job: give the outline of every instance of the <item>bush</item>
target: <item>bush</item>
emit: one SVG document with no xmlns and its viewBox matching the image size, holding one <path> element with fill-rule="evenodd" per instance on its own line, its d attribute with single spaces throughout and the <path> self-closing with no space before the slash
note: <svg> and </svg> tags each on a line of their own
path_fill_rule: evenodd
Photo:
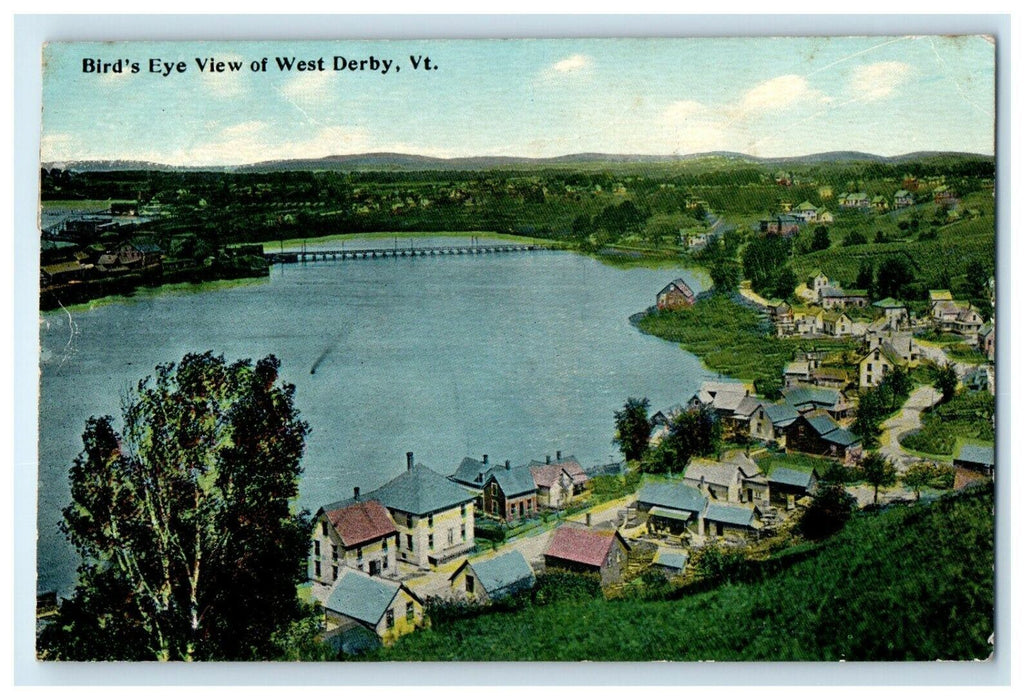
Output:
<svg viewBox="0 0 1032 700">
<path fill-rule="evenodd" d="M 802 535 L 808 539 L 814 540 L 823 539 L 841 530 L 849 519 L 857 503 L 856 499 L 839 484 L 822 484 L 809 507 L 804 512 L 799 522 L 799 529 Z"/>
</svg>

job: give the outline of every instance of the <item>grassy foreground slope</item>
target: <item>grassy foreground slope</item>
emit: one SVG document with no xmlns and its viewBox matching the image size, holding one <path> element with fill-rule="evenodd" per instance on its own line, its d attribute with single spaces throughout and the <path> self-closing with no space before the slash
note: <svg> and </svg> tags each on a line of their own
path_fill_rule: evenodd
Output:
<svg viewBox="0 0 1032 700">
<path fill-rule="evenodd" d="M 856 515 L 843 531 L 817 547 L 814 556 L 751 583 L 727 583 L 715 589 L 670 600 L 566 600 L 446 622 L 401 639 L 394 647 L 380 651 L 378 657 L 387 660 L 533 660 L 917 660 L 985 658 L 992 652 L 987 640 L 993 630 L 993 503 L 991 485 L 981 485 L 930 504 L 894 508 L 877 515 Z"/>
</svg>

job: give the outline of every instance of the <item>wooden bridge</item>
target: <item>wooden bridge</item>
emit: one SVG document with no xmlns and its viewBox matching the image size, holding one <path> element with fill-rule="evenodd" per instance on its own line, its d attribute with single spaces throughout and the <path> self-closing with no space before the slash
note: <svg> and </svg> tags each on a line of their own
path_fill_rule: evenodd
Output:
<svg viewBox="0 0 1032 700">
<path fill-rule="evenodd" d="M 354 260 L 384 258 L 459 255 L 475 255 L 550 250 L 550 246 L 534 244 L 497 244 L 481 245 L 463 245 L 424 247 L 353 249 L 291 251 L 264 253 L 268 263 L 302 263 L 323 260 Z"/>
</svg>

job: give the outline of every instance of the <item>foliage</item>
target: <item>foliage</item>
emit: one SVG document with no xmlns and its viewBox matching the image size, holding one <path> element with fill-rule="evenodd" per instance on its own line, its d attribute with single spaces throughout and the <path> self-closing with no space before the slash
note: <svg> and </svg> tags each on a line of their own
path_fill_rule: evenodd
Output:
<svg viewBox="0 0 1032 700">
<path fill-rule="evenodd" d="M 647 448 L 652 427 L 649 417 L 649 400 L 645 398 L 639 398 L 629 397 L 621 410 L 615 412 L 614 416 L 615 426 L 615 436 L 612 443 L 618 445 L 627 460 L 640 460 Z"/>
<path fill-rule="evenodd" d="M 894 368 L 878 385 L 860 393 L 855 420 L 851 427 L 852 432 L 861 437 L 865 447 L 869 449 L 877 447 L 881 431 L 881 423 L 891 414 L 903 405 L 914 382 L 901 368 Z"/>
<path fill-rule="evenodd" d="M 930 488 L 945 489 L 952 487 L 954 479 L 953 470 L 948 466 L 940 463 L 929 461 L 922 461 L 911 465 L 902 476 L 901 481 L 905 487 L 914 491 L 916 497 L 919 501 L 921 490 Z"/>
<path fill-rule="evenodd" d="M 934 387 L 942 394 L 941 403 L 948 403 L 955 397 L 958 380 L 958 376 L 955 367 L 951 362 L 936 368 L 934 376 Z"/>
<path fill-rule="evenodd" d="M 641 470 L 632 467 L 625 475 L 601 475 L 590 480 L 589 486 L 593 503 L 603 503 L 618 498 L 636 491 L 641 480 Z"/>
<path fill-rule="evenodd" d="M 868 243 L 867 238 L 860 232 L 853 230 L 847 234 L 843 241 L 843 246 L 847 246 L 864 245 Z"/>
<path fill-rule="evenodd" d="M 872 265 L 869 262 L 861 264 L 854 285 L 855 288 L 867 291 L 869 292 L 874 286 L 874 273 Z"/>
<path fill-rule="evenodd" d="M 293 386 L 277 383 L 279 361 L 274 357 L 228 364 L 222 356 L 188 354 L 180 362 L 161 365 L 122 398 L 123 431 L 117 432 L 110 417 L 88 419 L 83 437 L 84 448 L 70 470 L 72 502 L 64 511 L 63 531 L 82 557 L 78 587 L 40 644 L 51 659 L 275 659 L 280 651 L 274 639 L 288 625 L 304 617 L 295 588 L 302 579 L 309 534 L 306 514 L 292 514 L 289 505 L 296 496 L 307 427 L 293 406 Z"/>
<path fill-rule="evenodd" d="M 849 520 L 856 505 L 856 498 L 850 494 L 839 484 L 832 484 L 824 483 L 819 488 L 811 503 L 804 512 L 799 522 L 800 531 L 806 539 L 816 540 L 823 539 L 841 530 Z"/>
<path fill-rule="evenodd" d="M 823 483 L 839 485 L 854 484 L 859 483 L 863 481 L 863 473 L 859 466 L 847 465 L 841 462 L 835 461 L 828 467 L 827 471 L 823 474 L 821 479 Z"/>
<path fill-rule="evenodd" d="M 860 464 L 863 481 L 874 488 L 874 497 L 873 502 L 877 504 L 879 490 L 897 484 L 898 478 L 895 465 L 892 460 L 875 451 L 864 456 Z"/>
<path fill-rule="evenodd" d="M 387 660 L 571 661 L 589 659 L 601 661 L 684 660 L 753 661 L 931 660 L 987 658 L 993 649 L 987 640 L 994 629 L 993 496 L 991 487 L 978 486 L 922 505 L 851 518 L 842 531 L 811 547 L 812 555 L 790 562 L 787 555 L 771 559 L 766 573 L 751 581 L 725 583 L 706 591 L 658 601 L 569 596 L 568 600 L 438 624 L 399 640 L 395 646 L 376 652 L 372 658 Z M 518 642 L 513 643 L 513 630 L 519 630 Z"/>
<path fill-rule="evenodd" d="M 768 297 L 785 298 L 791 294 L 796 284 L 795 277 L 787 265 L 790 254 L 790 243 L 783 237 L 776 235 L 764 235 L 752 241 L 746 245 L 742 254 L 742 264 L 744 277 L 751 280 L 753 289 Z"/>
<path fill-rule="evenodd" d="M 814 252 L 824 250 L 830 247 L 831 243 L 827 227 L 822 225 L 815 228 L 811 245 L 811 251 Z"/>
<path fill-rule="evenodd" d="M 719 444 L 721 435 L 721 422 L 714 410 L 707 406 L 682 411 L 673 418 L 669 433 L 664 440 L 672 449 L 676 457 L 676 464 L 683 465 L 693 456 L 714 454 Z"/>
<path fill-rule="evenodd" d="M 877 293 L 880 298 L 895 297 L 900 297 L 905 286 L 914 280 L 914 275 L 912 267 L 906 259 L 901 257 L 893 257 L 882 262 L 878 267 L 876 285 Z"/>
</svg>

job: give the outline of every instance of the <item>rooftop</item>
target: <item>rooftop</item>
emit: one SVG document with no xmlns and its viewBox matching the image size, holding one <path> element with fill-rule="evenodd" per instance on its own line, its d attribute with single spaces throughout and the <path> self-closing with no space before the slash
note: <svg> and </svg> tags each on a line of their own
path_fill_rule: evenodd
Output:
<svg viewBox="0 0 1032 700">
<path fill-rule="evenodd" d="M 402 473 L 383 486 L 369 494 L 368 498 L 382 502 L 387 508 L 418 516 L 425 515 L 472 502 L 476 499 L 470 492 L 442 475 L 421 464 L 415 464 L 412 468 Z"/>
<path fill-rule="evenodd" d="M 775 467 L 768 476 L 769 483 L 795 486 L 805 488 L 809 486 L 811 476 L 813 475 L 813 471 L 802 471 L 784 467 Z"/>
<path fill-rule="evenodd" d="M 705 508 L 706 498 L 697 488 L 680 482 L 651 482 L 645 484 L 638 493 L 638 503 L 647 506 L 655 506 L 688 512 L 699 513 Z"/>
<path fill-rule="evenodd" d="M 969 444 L 964 444 L 961 448 L 955 460 L 974 463 L 989 466 L 995 466 L 995 452 L 994 447 Z"/>
<path fill-rule="evenodd" d="M 384 506 L 378 502 L 377 501 L 353 502 L 343 507 L 325 510 L 326 517 L 337 532 L 346 547 L 353 547 L 374 540 L 397 533 L 397 529 L 393 520 Z"/>
<path fill-rule="evenodd" d="M 721 523 L 742 526 L 748 526 L 752 524 L 755 517 L 756 510 L 755 507 L 741 506 L 728 503 L 720 503 L 709 501 L 705 514 L 705 519 L 709 521 L 713 521 Z"/>
<path fill-rule="evenodd" d="M 350 568 L 345 568 L 343 574 L 337 581 L 331 590 L 324 605 L 325 608 L 373 626 L 377 624 L 401 587 L 401 583 L 371 576 Z"/>
<path fill-rule="evenodd" d="M 546 556 L 598 567 L 603 566 L 614 541 L 618 538 L 622 541 L 618 533 L 612 530 L 594 530 L 565 526 L 557 529 L 551 542 L 545 553 Z"/>
<path fill-rule="evenodd" d="M 513 550 L 501 555 L 489 558 L 469 561 L 468 564 L 489 595 L 506 591 L 521 584 L 532 585 L 535 579 L 533 571 L 520 551 Z M 452 577 L 456 576 L 461 568 Z"/>
</svg>

